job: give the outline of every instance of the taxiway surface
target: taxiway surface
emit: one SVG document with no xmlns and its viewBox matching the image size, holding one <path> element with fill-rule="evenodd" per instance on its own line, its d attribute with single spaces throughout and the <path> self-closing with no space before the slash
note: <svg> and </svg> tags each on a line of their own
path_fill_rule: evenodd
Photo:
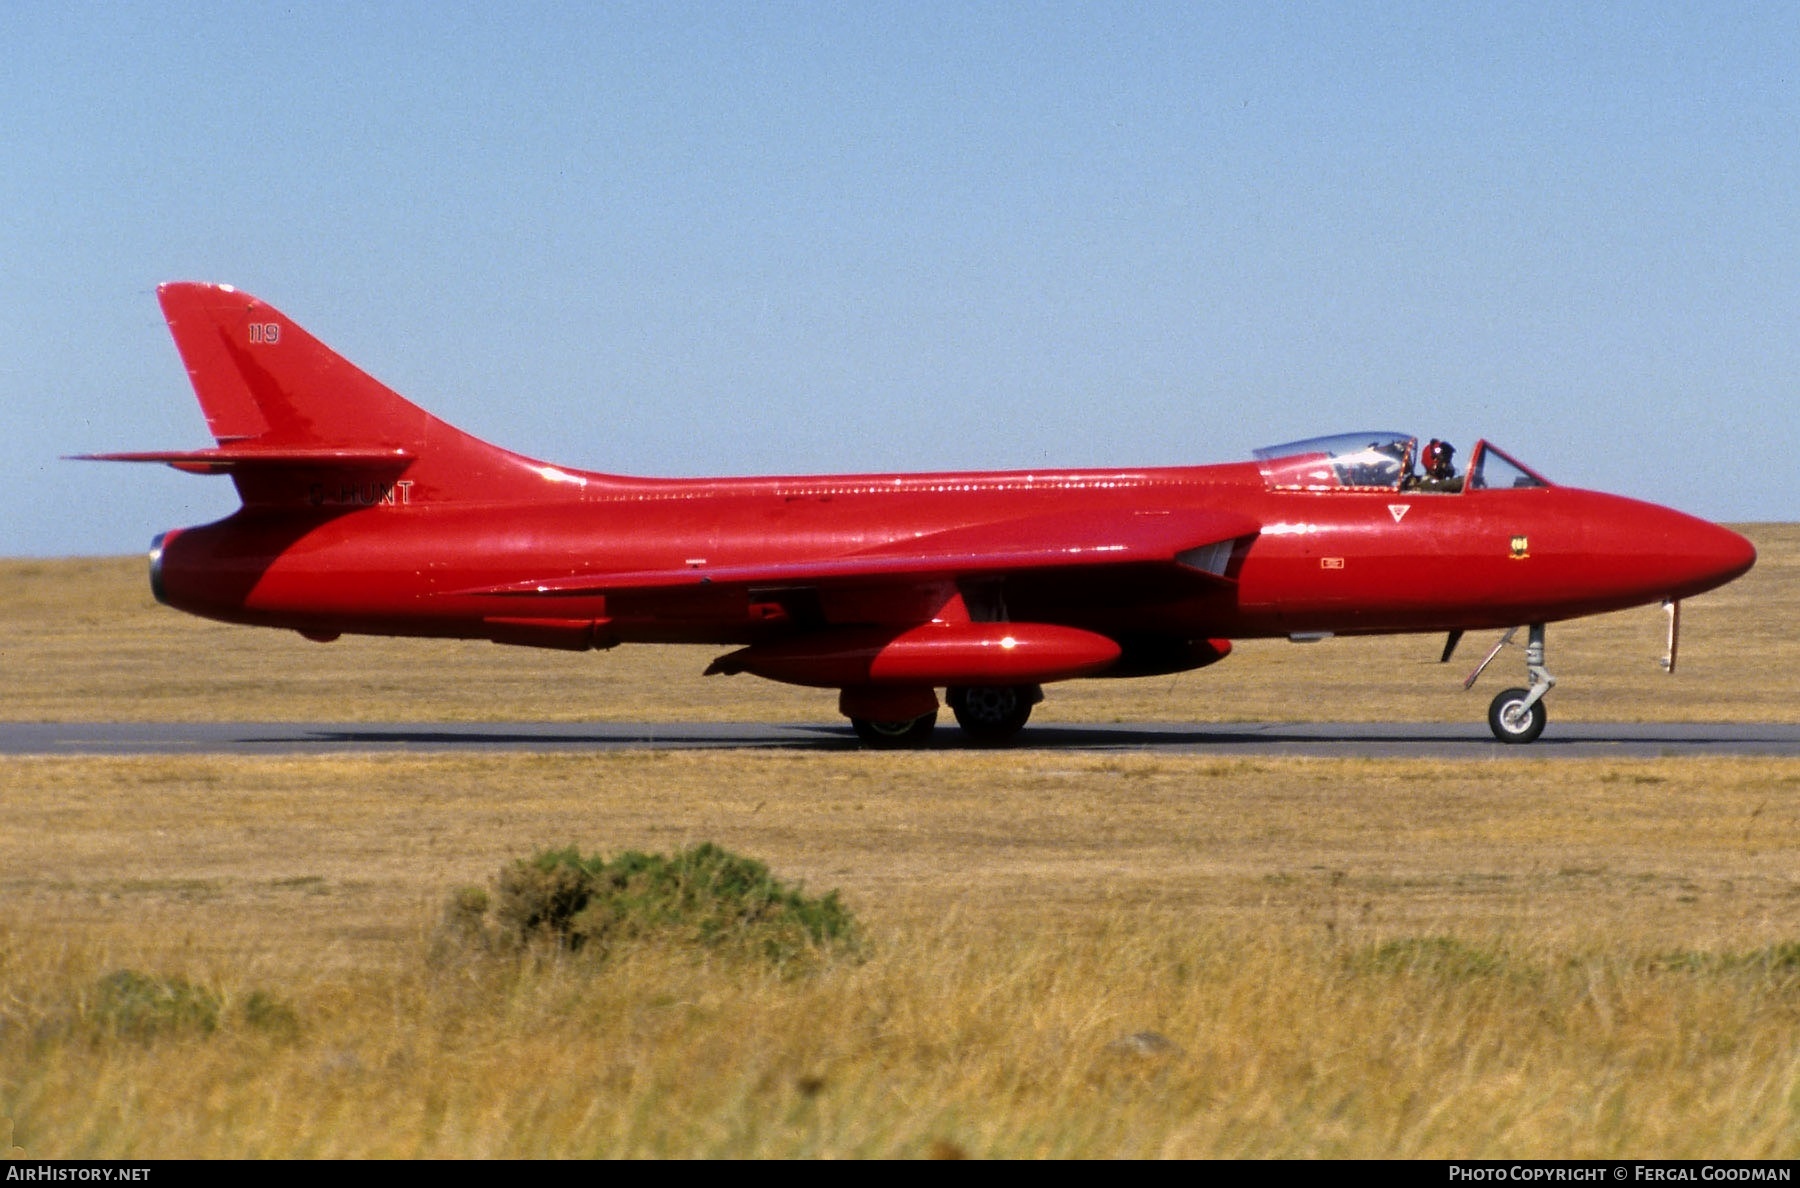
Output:
<svg viewBox="0 0 1800 1188">
<path fill-rule="evenodd" d="M 438 722 L 428 723 L 0 723 L 0 755 L 102 755 L 193 754 L 284 755 L 409 752 L 570 752 L 645 749 L 731 749 L 854 750 L 859 745 L 847 724 Z M 1540 741 L 1528 746 L 1503 746 L 1480 724 L 1366 723 L 1294 723 L 1042 725 L 1029 726 L 1017 745 L 1034 750 L 1129 751 L 1256 756 L 1386 757 L 1459 759 L 1726 756 L 1800 757 L 1800 724 L 1552 723 Z M 970 747 L 957 727 L 939 728 L 931 749 L 950 750 Z"/>
</svg>

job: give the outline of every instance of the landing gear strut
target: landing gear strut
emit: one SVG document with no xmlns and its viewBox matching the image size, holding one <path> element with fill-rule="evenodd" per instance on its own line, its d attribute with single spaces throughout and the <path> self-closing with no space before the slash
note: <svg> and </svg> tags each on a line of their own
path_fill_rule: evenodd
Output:
<svg viewBox="0 0 1800 1188">
<path fill-rule="evenodd" d="M 1490 704 L 1488 718 L 1491 730 L 1499 741 L 1510 744 L 1527 744 L 1537 739 L 1544 730 L 1547 720 L 1547 710 L 1542 701 L 1544 696 L 1557 682 L 1545 667 L 1545 624 L 1530 624 L 1526 654 L 1526 664 L 1530 687 L 1505 689 Z M 1510 630 L 1468 681 L 1469 685 L 1493 657 L 1513 636 Z"/>
</svg>

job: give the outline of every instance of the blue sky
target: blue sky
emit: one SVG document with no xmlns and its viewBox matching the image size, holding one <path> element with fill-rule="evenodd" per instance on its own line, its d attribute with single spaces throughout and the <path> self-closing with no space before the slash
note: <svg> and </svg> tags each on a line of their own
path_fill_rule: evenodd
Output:
<svg viewBox="0 0 1800 1188">
<path fill-rule="evenodd" d="M 0 556 L 139 552 L 161 528 L 213 518 L 234 506 L 229 483 L 156 469 L 58 461 L 69 452 L 206 445 L 205 429 L 153 297 L 164 279 L 229 281 L 268 300 L 385 382 L 454 423 L 519 451 L 590 469 L 659 474 L 1170 464 L 1236 460 L 1259 444 L 1370 426 L 1499 443 L 1556 481 L 1637 495 L 1722 520 L 1800 520 L 1794 382 L 1800 358 L 1800 9 L 1792 5 L 1175 4 L 81 5 L 22 2 L 0 6 L 0 428 L 12 442 L 1 477 Z"/>
</svg>

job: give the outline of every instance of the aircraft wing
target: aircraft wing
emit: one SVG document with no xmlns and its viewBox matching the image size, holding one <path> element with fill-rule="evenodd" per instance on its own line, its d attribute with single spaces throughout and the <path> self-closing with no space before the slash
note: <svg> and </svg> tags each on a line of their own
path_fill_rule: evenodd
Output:
<svg viewBox="0 0 1800 1188">
<path fill-rule="evenodd" d="M 1234 541 L 1260 532 L 1259 523 L 1236 513 L 1208 511 L 1087 511 L 1086 512 L 1000 520 L 913 536 L 861 551 L 804 560 L 715 565 L 701 564 L 653 570 L 557 575 L 458 592 L 464 594 L 539 596 L 609 595 L 710 586 L 793 588 L 880 583 L 897 580 L 959 578 L 1149 566 L 1178 573 L 1202 583 L 1231 583 L 1225 575 Z"/>
</svg>

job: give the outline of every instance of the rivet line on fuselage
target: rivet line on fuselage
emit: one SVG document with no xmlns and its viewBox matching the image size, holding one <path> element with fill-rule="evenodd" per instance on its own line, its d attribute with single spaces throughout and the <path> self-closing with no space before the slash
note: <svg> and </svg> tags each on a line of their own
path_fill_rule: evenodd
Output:
<svg viewBox="0 0 1800 1188">
<path fill-rule="evenodd" d="M 608 492 L 590 487 L 582 493 L 581 502 L 650 502 L 707 500 L 732 497 L 799 499 L 854 496 L 944 494 L 1093 490 L 1142 490 L 1146 489 L 1215 486 L 1219 484 L 1200 480 L 1174 479 L 1107 479 L 1062 482 L 938 483 L 926 485 L 896 485 L 890 484 L 822 487 L 769 488 L 750 490 L 692 490 Z"/>
</svg>

